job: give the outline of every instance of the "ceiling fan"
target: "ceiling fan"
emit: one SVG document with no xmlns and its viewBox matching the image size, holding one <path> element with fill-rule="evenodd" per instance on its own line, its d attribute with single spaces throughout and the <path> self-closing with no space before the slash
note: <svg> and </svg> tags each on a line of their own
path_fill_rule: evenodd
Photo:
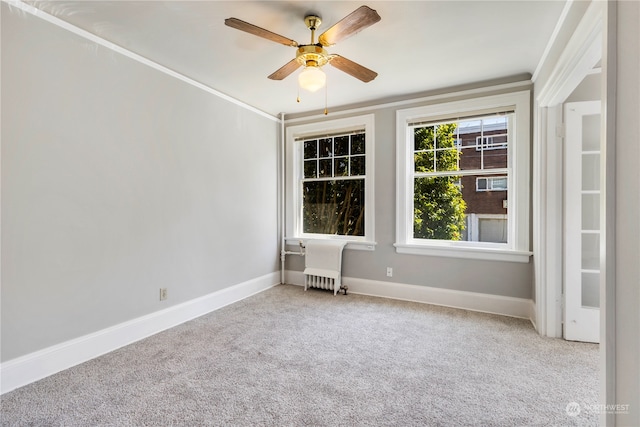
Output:
<svg viewBox="0 0 640 427">
<path fill-rule="evenodd" d="M 311 44 L 299 44 L 298 42 L 236 18 L 229 18 L 224 21 L 227 26 L 288 46 L 297 48 L 296 57 L 276 71 L 267 77 L 273 80 L 282 80 L 301 67 L 305 67 L 299 76 L 300 86 L 313 92 L 323 87 L 326 82 L 326 77 L 320 68 L 328 63 L 344 72 L 364 82 L 369 82 L 376 78 L 377 73 L 361 65 L 339 55 L 328 53 L 325 47 L 331 46 L 344 39 L 377 22 L 381 19 L 376 11 L 366 6 L 361 6 L 328 29 L 320 35 L 316 43 L 315 38 L 315 32 L 321 24 L 321 17 L 314 15 L 305 16 L 304 21 L 311 32 Z"/>
</svg>

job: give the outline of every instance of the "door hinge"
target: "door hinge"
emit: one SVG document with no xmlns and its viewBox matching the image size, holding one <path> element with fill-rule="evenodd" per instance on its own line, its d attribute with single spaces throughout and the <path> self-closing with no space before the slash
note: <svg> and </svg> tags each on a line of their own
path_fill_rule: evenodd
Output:
<svg viewBox="0 0 640 427">
<path fill-rule="evenodd" d="M 556 127 L 556 136 L 564 139 L 566 135 L 566 128 L 564 124 L 562 124 L 557 126 Z"/>
</svg>

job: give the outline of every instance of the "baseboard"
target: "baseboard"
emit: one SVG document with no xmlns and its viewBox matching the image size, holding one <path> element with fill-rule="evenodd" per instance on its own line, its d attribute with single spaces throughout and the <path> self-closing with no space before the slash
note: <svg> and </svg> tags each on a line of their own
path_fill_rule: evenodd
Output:
<svg viewBox="0 0 640 427">
<path fill-rule="evenodd" d="M 91 334 L 68 341 L 0 364 L 0 395 L 36 381 L 157 333 L 198 317 L 263 291 L 280 283 L 280 272 L 274 272 L 209 294 L 130 321 L 125 322 Z"/>
<path fill-rule="evenodd" d="M 533 300 L 529 300 L 531 301 L 529 309 L 529 317 L 528 317 L 532 324 L 535 330 L 539 333 L 537 325 L 537 310 L 536 304 Z"/>
<path fill-rule="evenodd" d="M 342 283 L 348 286 L 348 292 L 358 294 L 417 302 L 450 307 L 527 319 L 531 319 L 532 300 L 528 299 L 454 290 L 423 286 L 372 280 L 347 277 L 342 277 Z M 304 273 L 297 271 L 285 271 L 285 283 L 304 286 Z"/>
</svg>

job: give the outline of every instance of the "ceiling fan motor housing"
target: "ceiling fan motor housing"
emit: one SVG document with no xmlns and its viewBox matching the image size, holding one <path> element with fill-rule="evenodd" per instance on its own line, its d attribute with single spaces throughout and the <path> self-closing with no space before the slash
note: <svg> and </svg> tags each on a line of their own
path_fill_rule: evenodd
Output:
<svg viewBox="0 0 640 427">
<path fill-rule="evenodd" d="M 321 67 L 327 64 L 330 58 L 328 52 L 320 45 L 311 44 L 313 45 L 303 45 L 299 47 L 296 54 L 296 58 L 299 63 L 303 66 L 314 66 Z"/>
</svg>

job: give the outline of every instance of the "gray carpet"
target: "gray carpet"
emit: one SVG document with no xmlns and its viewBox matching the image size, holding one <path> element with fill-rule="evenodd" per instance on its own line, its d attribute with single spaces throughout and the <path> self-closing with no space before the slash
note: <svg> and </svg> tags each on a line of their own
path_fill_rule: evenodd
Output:
<svg viewBox="0 0 640 427">
<path fill-rule="evenodd" d="M 598 402 L 598 346 L 539 337 L 528 321 L 413 303 L 350 294 L 346 296 L 282 284 L 240 302 L 2 396 L 1 401 L 1 426 L 359 426 L 511 426 L 598 425 L 598 415 L 587 409 Z M 567 415 L 566 406 L 575 401 L 584 408 L 577 417 Z"/>
</svg>

